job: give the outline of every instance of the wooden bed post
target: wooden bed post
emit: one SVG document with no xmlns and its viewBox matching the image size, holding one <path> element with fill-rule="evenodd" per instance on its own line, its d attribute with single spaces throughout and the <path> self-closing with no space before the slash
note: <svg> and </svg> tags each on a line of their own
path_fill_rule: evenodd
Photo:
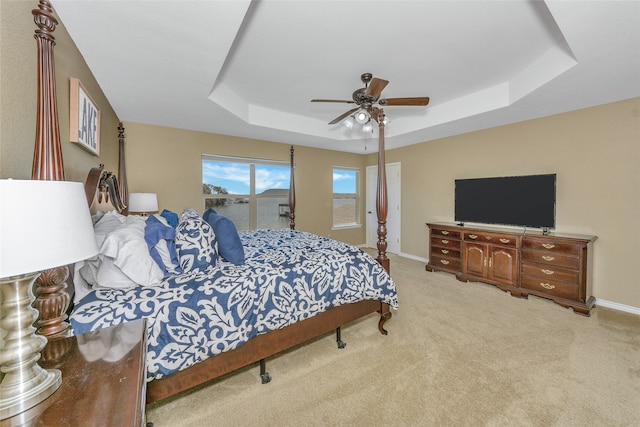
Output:
<svg viewBox="0 0 640 427">
<path fill-rule="evenodd" d="M 125 129 L 120 121 L 118 127 L 119 151 L 118 174 L 118 188 L 121 200 L 124 205 L 124 208 L 121 213 L 124 215 L 128 215 L 128 206 L 129 200 L 128 186 L 126 174 L 125 154 L 125 150 L 124 143 L 125 142 L 124 131 Z"/>
<path fill-rule="evenodd" d="M 294 167 L 294 148 L 295 147 L 291 146 L 290 151 L 290 177 L 289 200 L 289 215 L 290 223 L 289 225 L 291 230 L 295 230 L 295 206 L 296 202 L 295 195 L 295 190 Z"/>
<path fill-rule="evenodd" d="M 65 176 L 60 139 L 59 124 L 57 105 L 54 54 L 55 39 L 52 34 L 58 22 L 54 16 L 50 1 L 40 0 L 37 9 L 31 10 L 37 27 L 34 37 L 37 43 L 38 68 L 37 81 L 37 110 L 36 133 L 32 171 L 32 180 L 42 180 L 65 181 Z M 69 328 L 66 312 L 70 303 L 70 296 L 66 290 L 69 271 L 67 265 L 43 271 L 36 281 L 34 292 L 36 299 L 33 305 L 40 313 L 36 325 L 39 334 L 48 338 L 57 335 L 64 335 Z"/>
<path fill-rule="evenodd" d="M 378 109 L 375 117 L 379 126 L 378 168 L 377 179 L 377 186 L 376 207 L 378 227 L 377 230 L 378 240 L 377 245 L 378 251 L 378 255 L 376 259 L 383 267 L 388 272 L 390 272 L 390 261 L 386 255 L 387 244 L 386 239 L 387 232 L 386 221 L 388 210 L 385 151 L 384 136 L 384 121 L 385 115 L 383 109 Z"/>
<path fill-rule="evenodd" d="M 37 9 L 31 10 L 37 27 L 34 37 L 37 43 L 38 70 L 37 77 L 37 111 L 36 132 L 32 172 L 32 180 L 54 180 L 65 181 L 65 174 L 61 148 L 57 105 L 55 71 L 53 49 L 56 41 L 52 34 L 58 24 L 49 1 L 40 0 Z"/>
</svg>

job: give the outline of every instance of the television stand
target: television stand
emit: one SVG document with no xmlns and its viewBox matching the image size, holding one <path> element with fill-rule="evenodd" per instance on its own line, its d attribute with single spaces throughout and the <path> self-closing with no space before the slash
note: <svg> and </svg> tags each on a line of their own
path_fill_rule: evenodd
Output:
<svg viewBox="0 0 640 427">
<path fill-rule="evenodd" d="M 426 223 L 430 231 L 429 241 L 430 245 L 428 264 L 424 267 L 429 272 L 440 271 L 455 274 L 457 279 L 464 282 L 475 281 L 492 284 L 516 297 L 527 298 L 532 295 L 550 299 L 563 306 L 572 308 L 576 313 L 589 316 L 596 299 L 592 296 L 591 275 L 593 244 L 597 237 L 554 233 L 547 231 L 522 231 L 503 228 L 466 226 L 462 228 L 455 223 Z"/>
</svg>

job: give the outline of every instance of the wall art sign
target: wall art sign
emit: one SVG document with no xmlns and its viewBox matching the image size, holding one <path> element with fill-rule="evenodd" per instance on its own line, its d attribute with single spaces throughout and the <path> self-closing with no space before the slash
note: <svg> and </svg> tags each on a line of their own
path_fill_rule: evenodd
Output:
<svg viewBox="0 0 640 427">
<path fill-rule="evenodd" d="M 70 140 L 78 144 L 83 148 L 95 155 L 100 155 L 100 111 L 94 101 L 81 83 L 78 78 L 70 78 Z"/>
</svg>

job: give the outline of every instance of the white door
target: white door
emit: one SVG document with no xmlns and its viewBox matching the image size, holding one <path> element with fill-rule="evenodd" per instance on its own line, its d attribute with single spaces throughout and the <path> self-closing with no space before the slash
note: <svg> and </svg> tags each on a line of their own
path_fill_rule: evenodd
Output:
<svg viewBox="0 0 640 427">
<path fill-rule="evenodd" d="M 387 193 L 388 200 L 387 227 L 387 252 L 400 254 L 401 246 L 401 163 L 386 163 Z M 377 233 L 377 226 L 378 228 L 376 209 L 377 185 L 377 165 L 367 166 L 366 173 L 366 230 L 366 246 L 376 248 L 378 238 Z"/>
</svg>

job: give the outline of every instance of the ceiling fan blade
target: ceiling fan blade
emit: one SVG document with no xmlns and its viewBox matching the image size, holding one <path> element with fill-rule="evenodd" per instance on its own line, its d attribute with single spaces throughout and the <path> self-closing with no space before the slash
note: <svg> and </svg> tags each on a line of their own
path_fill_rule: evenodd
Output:
<svg viewBox="0 0 640 427">
<path fill-rule="evenodd" d="M 330 124 L 335 124 L 341 121 L 351 114 L 359 109 L 361 107 L 357 107 L 355 108 L 350 110 L 346 112 L 340 116 L 328 123 Z"/>
<path fill-rule="evenodd" d="M 366 96 L 370 96 L 377 99 L 380 95 L 382 91 L 386 86 L 389 82 L 385 80 L 377 78 L 373 78 L 366 89 L 365 94 Z"/>
<path fill-rule="evenodd" d="M 324 102 L 343 103 L 355 103 L 355 101 L 351 100 L 342 100 L 324 99 L 312 99 L 311 102 Z"/>
<path fill-rule="evenodd" d="M 405 98 L 392 98 L 382 99 L 378 101 L 379 104 L 385 106 L 424 106 L 428 105 L 429 101 L 429 97 L 409 97 Z"/>
</svg>

